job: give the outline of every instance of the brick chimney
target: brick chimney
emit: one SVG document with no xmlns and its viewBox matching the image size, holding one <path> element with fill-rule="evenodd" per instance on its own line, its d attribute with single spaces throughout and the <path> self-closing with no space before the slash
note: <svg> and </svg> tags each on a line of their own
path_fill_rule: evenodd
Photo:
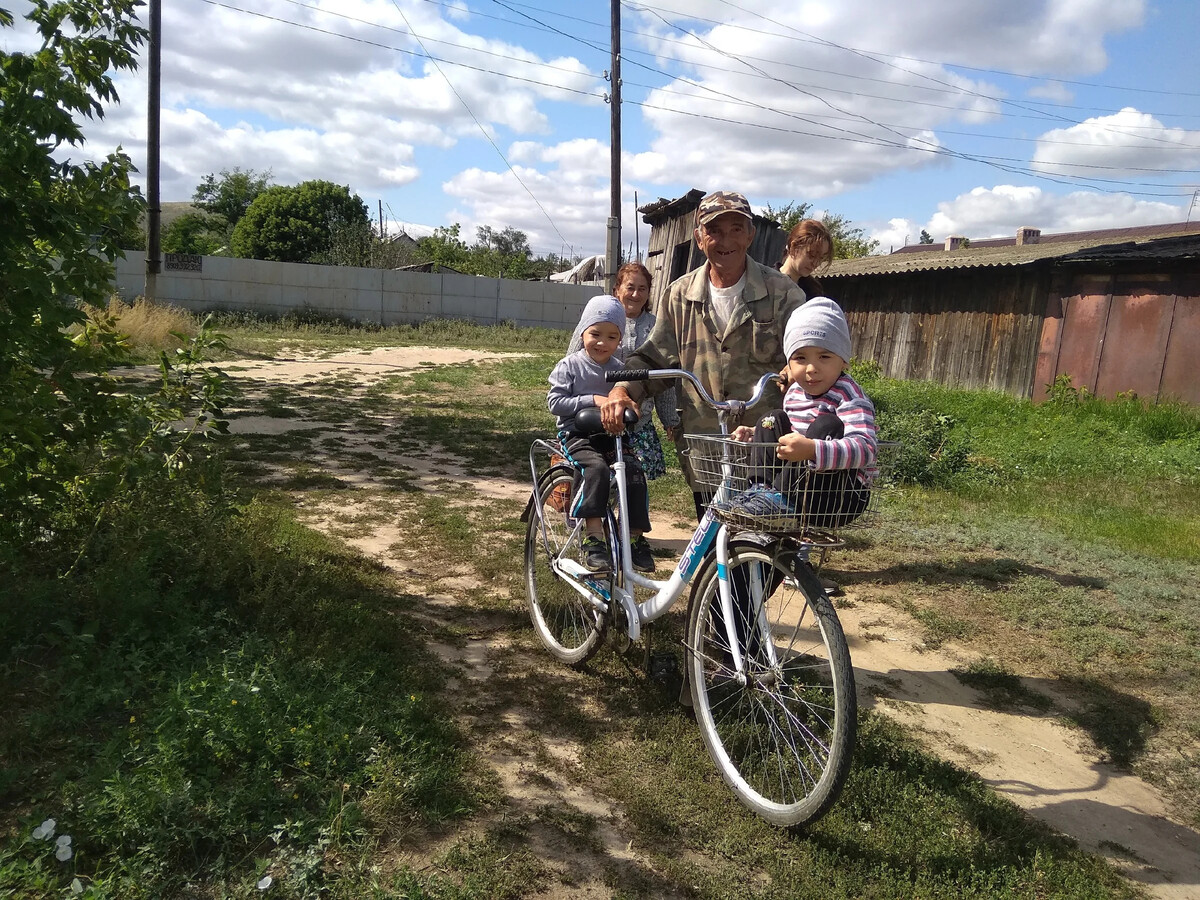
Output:
<svg viewBox="0 0 1200 900">
<path fill-rule="evenodd" d="M 1041 231 L 1038 228 L 1026 226 L 1018 227 L 1016 234 L 1016 245 L 1018 246 L 1039 244 Z"/>
<path fill-rule="evenodd" d="M 965 238 L 964 236 L 952 235 L 946 238 L 944 248 L 945 252 L 948 252 L 956 250 L 960 248 Z"/>
</svg>

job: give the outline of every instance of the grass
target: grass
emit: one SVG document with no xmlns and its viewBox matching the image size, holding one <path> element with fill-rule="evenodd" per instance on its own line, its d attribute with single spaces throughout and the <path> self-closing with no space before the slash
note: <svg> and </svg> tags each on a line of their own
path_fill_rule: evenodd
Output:
<svg viewBox="0 0 1200 900">
<path fill-rule="evenodd" d="M 223 327 L 244 356 L 407 343 L 527 350 L 532 356 L 484 366 L 428 369 L 366 384 L 344 379 L 266 390 L 246 402 L 306 417 L 306 428 L 279 435 L 236 435 L 226 452 L 238 492 L 226 515 L 178 485 L 133 503 L 101 553 L 67 582 L 35 571 L 11 582 L 20 595 L 0 610 L 0 688 L 10 700 L 0 719 L 0 891 L 27 898 L 65 891 L 75 875 L 90 897 L 257 895 L 257 879 L 271 873 L 275 896 L 480 898 L 525 897 L 600 882 L 612 897 L 1131 897 L 1137 892 L 1105 865 L 1032 821 L 965 771 L 932 757 L 886 718 L 864 713 L 850 784 L 830 815 L 804 834 L 772 830 L 744 811 L 714 774 L 691 721 L 666 688 L 611 652 L 580 672 L 554 665 L 537 645 L 522 607 L 520 501 L 484 498 L 462 483 L 419 477 L 404 461 L 454 451 L 469 472 L 523 479 L 528 440 L 548 431 L 543 382 L 566 334 L 524 335 L 454 323 L 384 331 L 314 323 L 259 323 L 227 319 Z M 1035 408 L 1001 396 L 875 381 L 882 417 L 937 433 L 928 460 L 914 460 L 914 483 L 894 492 L 883 527 L 829 564 L 855 593 L 909 610 L 934 641 L 976 646 L 985 660 L 958 673 L 997 705 L 1059 715 L 1084 731 L 1115 762 L 1157 781 L 1192 822 L 1200 825 L 1200 672 L 1196 520 L 1196 451 L 1185 411 L 1145 424 L 1127 401 L 1114 413 L 1084 397 Z M 381 523 L 396 523 L 410 583 L 298 523 L 307 509 L 334 507 L 334 529 L 350 539 Z M 526 784 L 595 795 L 619 810 L 620 849 L 607 842 L 612 823 L 557 796 L 519 807 L 480 757 L 487 750 L 520 759 Z M 427 641 L 464 648 L 484 634 L 501 635 L 486 683 L 450 690 L 463 673 L 427 652 Z M 689 522 L 692 502 L 676 472 L 651 484 L 654 515 Z M 32 829 L 48 817 L 73 838 L 76 856 L 62 864 Z M 477 580 L 429 617 L 430 597 L 466 574 Z M 657 626 L 656 649 L 677 647 L 681 624 L 674 613 Z M 1122 436 L 1121 451 L 1102 454 L 1115 433 Z M 616 858 L 629 839 L 637 858 Z"/>
<path fill-rule="evenodd" d="M 325 859 L 335 853 L 350 865 L 380 841 L 456 820 L 474 810 L 489 792 L 438 699 L 445 671 L 423 646 L 407 613 L 416 599 L 397 594 L 385 572 L 294 521 L 279 508 L 252 502 L 233 517 L 192 515 L 146 527 L 165 498 L 161 490 L 118 523 L 138 541 L 109 545 L 74 579 L 26 577 L 0 615 L 7 650 L 0 662 L 0 685 L 11 702 L 0 720 L 0 801 L 5 811 L 0 850 L 0 891 L 28 897 L 62 888 L 78 877 L 93 898 L 175 896 L 197 881 L 212 884 L 234 896 L 245 895 L 264 871 L 288 880 L 295 897 L 318 892 L 329 877 Z M 53 844 L 29 839 L 34 825 L 50 817 L 73 841 L 74 857 L 65 864 L 53 859 Z"/>
</svg>

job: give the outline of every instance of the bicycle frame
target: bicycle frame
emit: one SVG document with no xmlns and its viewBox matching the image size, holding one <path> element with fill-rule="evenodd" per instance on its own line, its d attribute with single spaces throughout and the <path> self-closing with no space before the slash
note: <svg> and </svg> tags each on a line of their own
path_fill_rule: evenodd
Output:
<svg viewBox="0 0 1200 900">
<path fill-rule="evenodd" d="M 622 440 L 616 442 L 616 460 L 611 466 L 617 486 L 618 529 L 620 577 L 611 579 L 611 591 L 605 586 L 610 580 L 598 578 L 576 561 L 560 554 L 552 560 L 553 570 L 601 614 L 607 614 L 614 599 L 624 610 L 628 637 L 633 642 L 640 638 L 642 625 L 653 622 L 671 609 L 715 545 L 720 598 L 729 645 L 733 650 L 734 662 L 739 678 L 744 678 L 744 663 L 734 628 L 733 599 L 728 573 L 729 547 L 729 528 L 715 518 L 711 509 L 706 511 L 668 580 L 662 581 L 647 578 L 632 568 L 628 507 L 629 503 L 625 461 Z M 714 401 L 691 373 L 678 369 L 610 373 L 614 376 L 633 375 L 647 379 L 685 378 L 695 386 L 700 397 L 716 409 L 723 434 L 729 434 L 728 422 L 761 399 L 767 384 L 779 379 L 775 374 L 763 375 L 749 401 Z M 534 453 L 539 447 L 551 454 L 558 449 L 546 441 L 536 440 L 530 450 L 530 466 L 536 493 L 537 471 Z M 639 603 L 635 599 L 631 585 L 655 591 L 651 597 Z M 730 472 L 726 466 L 726 480 L 713 500 L 727 497 Z M 584 524 L 578 519 L 571 534 L 572 541 L 577 537 Z M 755 617 L 765 630 L 764 611 L 760 605 Z M 544 520 L 541 524 L 543 541 L 548 545 Z"/>
</svg>

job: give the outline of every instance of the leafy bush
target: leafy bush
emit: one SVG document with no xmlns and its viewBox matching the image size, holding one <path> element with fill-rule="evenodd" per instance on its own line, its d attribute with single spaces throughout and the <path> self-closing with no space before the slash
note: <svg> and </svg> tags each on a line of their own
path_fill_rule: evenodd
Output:
<svg viewBox="0 0 1200 900">
<path fill-rule="evenodd" d="M 970 445 L 969 440 L 952 417 L 938 414 L 927 409 L 894 413 L 884 412 L 879 417 L 879 440 L 899 442 L 900 446 L 895 461 L 893 476 L 897 482 L 940 487 L 951 487 L 956 479 L 969 469 Z"/>
</svg>

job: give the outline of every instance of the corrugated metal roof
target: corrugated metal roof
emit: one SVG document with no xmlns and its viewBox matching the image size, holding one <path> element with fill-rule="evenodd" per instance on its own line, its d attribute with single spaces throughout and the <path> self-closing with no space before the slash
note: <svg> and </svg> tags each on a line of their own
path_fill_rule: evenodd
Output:
<svg viewBox="0 0 1200 900">
<path fill-rule="evenodd" d="M 1186 246 L 1200 235 L 1200 223 L 1196 234 L 1173 237 L 1161 237 L 1138 241 L 1113 239 L 1124 230 L 1101 232 L 1081 232 L 1078 240 L 1023 245 L 977 247 L 973 245 L 964 249 L 923 253 L 894 254 L 836 261 L 819 277 L 824 278 L 952 269 L 1027 265 L 1041 260 L 1072 256 L 1086 250 L 1093 250 L 1085 257 L 1090 261 L 1105 258 L 1162 258 L 1169 242 L 1173 256 L 1191 251 L 1175 249 L 1175 245 Z"/>
<path fill-rule="evenodd" d="M 883 255 L 836 261 L 820 275 L 821 279 L 855 275 L 882 274 L 948 269 L 1024 265 L 1044 259 L 1066 255 L 1093 245 L 1086 241 L 1068 243 L 1041 244 L 1003 247 L 977 247 L 933 253 Z"/>
<path fill-rule="evenodd" d="M 1104 263 L 1116 263 L 1124 261 L 1168 261 L 1200 259 L 1200 234 L 1190 234 L 1139 242 L 1131 242 L 1114 245 L 1107 245 L 1082 249 L 1058 261 L 1063 264 Z"/>
<path fill-rule="evenodd" d="M 1062 233 L 1042 233 L 1038 239 L 1038 244 L 1089 242 L 1093 244 L 1111 244 L 1176 235 L 1200 233 L 1200 222 L 1177 222 L 1170 223 Z M 992 247 L 1009 247 L 1017 245 L 1015 235 L 995 238 L 971 239 L 972 246 L 981 248 Z M 931 253 L 944 252 L 944 243 L 906 245 L 896 250 L 894 254 Z"/>
</svg>

